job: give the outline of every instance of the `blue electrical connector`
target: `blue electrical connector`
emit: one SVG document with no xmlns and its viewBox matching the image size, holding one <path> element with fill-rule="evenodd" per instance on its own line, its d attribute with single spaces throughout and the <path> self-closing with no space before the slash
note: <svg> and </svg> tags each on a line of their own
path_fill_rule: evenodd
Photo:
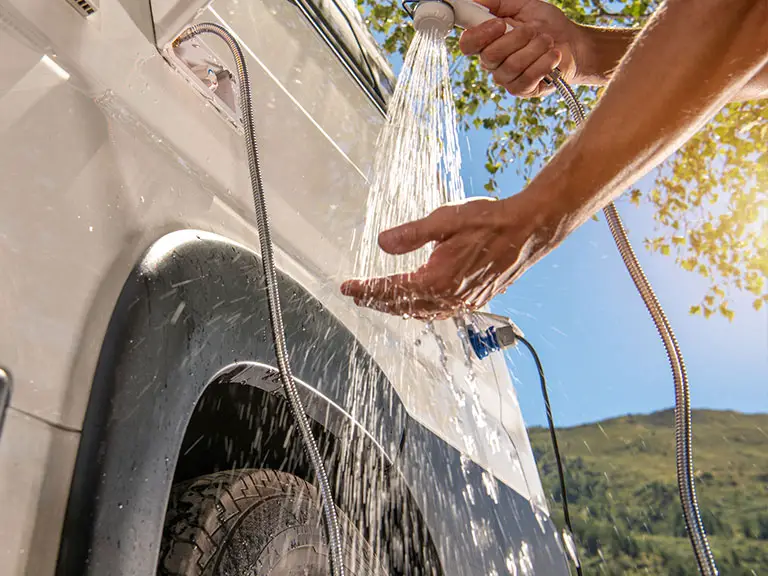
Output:
<svg viewBox="0 0 768 576">
<path fill-rule="evenodd" d="M 497 337 L 495 328 L 491 327 L 482 332 L 469 325 L 467 329 L 470 345 L 479 359 L 483 359 L 493 352 L 501 350 Z"/>
<path fill-rule="evenodd" d="M 516 345 L 519 337 L 524 336 L 519 329 L 509 318 L 486 313 L 476 313 L 476 316 L 498 324 L 484 329 L 480 329 L 471 324 L 466 327 L 469 342 L 474 352 L 479 359 L 484 359 L 492 353 Z"/>
</svg>

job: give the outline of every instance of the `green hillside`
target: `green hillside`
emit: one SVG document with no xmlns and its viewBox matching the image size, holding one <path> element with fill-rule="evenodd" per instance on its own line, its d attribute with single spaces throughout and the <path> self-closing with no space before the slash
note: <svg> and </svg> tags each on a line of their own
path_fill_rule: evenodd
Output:
<svg viewBox="0 0 768 576">
<path fill-rule="evenodd" d="M 572 519 L 587 574 L 623 574 L 698 575 L 685 531 L 678 498 L 675 470 L 673 411 L 667 410 L 647 415 L 627 416 L 557 431 L 566 469 L 567 487 Z M 768 414 L 751 415 L 722 411 L 698 410 L 693 413 L 694 457 L 698 494 L 704 520 L 722 576 L 768 574 Z M 548 429 L 532 427 L 529 432 L 553 515 L 561 521 L 560 493 Z"/>
</svg>

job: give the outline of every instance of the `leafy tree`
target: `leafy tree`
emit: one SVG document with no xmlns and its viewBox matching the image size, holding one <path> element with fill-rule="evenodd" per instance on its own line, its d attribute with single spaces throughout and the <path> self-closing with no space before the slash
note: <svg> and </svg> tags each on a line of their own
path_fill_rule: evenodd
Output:
<svg viewBox="0 0 768 576">
<path fill-rule="evenodd" d="M 687 536 L 680 505 L 673 460 L 657 457 L 664 445 L 672 445 L 673 422 L 666 412 L 613 419 L 596 424 L 560 429 L 560 441 L 566 456 L 566 471 L 575 470 L 567 479 L 573 530 L 586 574 L 636 576 L 652 574 L 694 576 L 698 573 Z M 731 576 L 763 574 L 768 563 L 768 494 L 765 481 L 763 452 L 764 437 L 761 431 L 768 427 L 768 415 L 748 415 L 709 411 L 694 411 L 697 439 L 697 474 L 709 482 L 700 484 L 699 499 L 702 517 L 721 574 Z M 533 427 L 529 433 L 555 524 L 562 529 L 563 517 L 557 496 L 559 482 L 547 428 Z M 641 432 L 650 450 L 637 453 L 627 438 Z M 582 490 L 584 479 L 603 478 L 605 490 Z M 579 498 L 570 498 L 572 485 L 576 487 Z M 743 436 L 749 441 L 734 442 L 732 438 Z"/>
<path fill-rule="evenodd" d="M 757 311 L 768 302 L 768 107 L 765 102 L 748 102 L 728 105 L 686 145 L 657 169 L 653 186 L 645 193 L 636 188 L 627 194 L 633 204 L 648 203 L 655 208 L 656 235 L 646 240 L 647 249 L 674 258 L 681 267 L 707 278 L 709 286 L 699 303 L 691 307 L 690 312 L 708 317 L 718 312 L 730 320 L 734 316 L 729 304 L 729 295 L 733 290 L 749 292 L 753 297 L 753 306 Z M 570 128 L 565 106 L 556 95 L 540 99 L 513 98 L 492 83 L 490 76 L 480 68 L 478 59 L 462 57 L 458 47 L 458 35 L 450 35 L 446 42 L 452 59 L 451 73 L 461 129 L 484 128 L 492 132 L 484 163 L 489 177 L 484 189 L 493 194 L 498 193 L 498 176 L 511 165 L 524 178 L 530 178 L 566 137 Z M 640 26 L 658 5 L 657 0 L 621 0 L 610 2 L 609 7 L 621 6 L 620 10 L 610 10 L 599 0 L 550 0 L 573 20 L 583 24 L 609 26 Z M 371 30 L 383 39 L 383 49 L 390 54 L 405 54 L 415 31 L 398 1 L 356 0 Z M 599 90 L 580 86 L 576 91 L 589 108 L 599 96 Z"/>
<path fill-rule="evenodd" d="M 757 521 L 757 530 L 756 537 L 762 540 L 768 540 L 768 514 L 759 514 Z"/>
</svg>

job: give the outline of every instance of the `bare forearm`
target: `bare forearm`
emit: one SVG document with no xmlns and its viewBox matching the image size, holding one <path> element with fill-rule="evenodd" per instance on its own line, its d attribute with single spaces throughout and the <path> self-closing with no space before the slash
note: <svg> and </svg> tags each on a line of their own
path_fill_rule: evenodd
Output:
<svg viewBox="0 0 768 576">
<path fill-rule="evenodd" d="M 583 127 L 562 148 L 531 184 L 526 192 L 543 194 L 543 201 L 560 207 L 555 219 L 561 234 L 570 232 L 668 156 L 707 122 L 724 104 L 733 99 L 768 62 L 768 0 L 673 0 L 660 9 L 623 59 L 605 93 Z M 682 30 L 695 30 L 695 36 L 683 35 Z"/>
<path fill-rule="evenodd" d="M 729 100 L 732 102 L 764 99 L 768 99 L 768 64 L 766 64 Z"/>
<path fill-rule="evenodd" d="M 580 40 L 576 47 L 577 75 L 574 80 L 576 84 L 600 86 L 608 83 L 637 36 L 642 32 L 642 28 L 614 28 L 578 26 L 579 32 L 577 36 Z M 768 98 L 768 67 L 767 65 L 746 83 L 741 90 L 734 94 L 730 101 L 741 101 Z M 696 41 L 698 31 L 691 27 L 679 31 L 691 41 Z"/>
<path fill-rule="evenodd" d="M 588 85 L 604 85 L 609 81 L 623 57 L 629 49 L 637 35 L 641 32 L 641 28 L 606 28 L 600 27 L 578 26 L 580 41 L 575 48 L 576 52 L 577 72 L 576 83 Z"/>
</svg>

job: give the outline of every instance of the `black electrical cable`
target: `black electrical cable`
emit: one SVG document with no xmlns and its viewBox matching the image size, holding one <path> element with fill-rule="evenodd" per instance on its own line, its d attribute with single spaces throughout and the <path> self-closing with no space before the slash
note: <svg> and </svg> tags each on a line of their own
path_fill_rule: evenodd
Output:
<svg viewBox="0 0 768 576">
<path fill-rule="evenodd" d="M 575 556 L 576 571 L 578 576 L 582 576 L 582 571 L 581 564 L 576 547 L 575 537 L 570 518 L 567 495 L 564 468 L 562 463 L 556 431 L 554 424 L 546 379 L 542 365 L 538 355 L 531 343 L 523 337 L 517 334 L 517 341 L 521 342 L 528 350 L 531 354 L 537 367 L 539 377 L 543 396 L 550 435 L 554 453 L 561 491 L 561 501 L 565 524 L 569 532 L 570 537 L 574 539 L 574 546 L 572 551 Z"/>
</svg>

